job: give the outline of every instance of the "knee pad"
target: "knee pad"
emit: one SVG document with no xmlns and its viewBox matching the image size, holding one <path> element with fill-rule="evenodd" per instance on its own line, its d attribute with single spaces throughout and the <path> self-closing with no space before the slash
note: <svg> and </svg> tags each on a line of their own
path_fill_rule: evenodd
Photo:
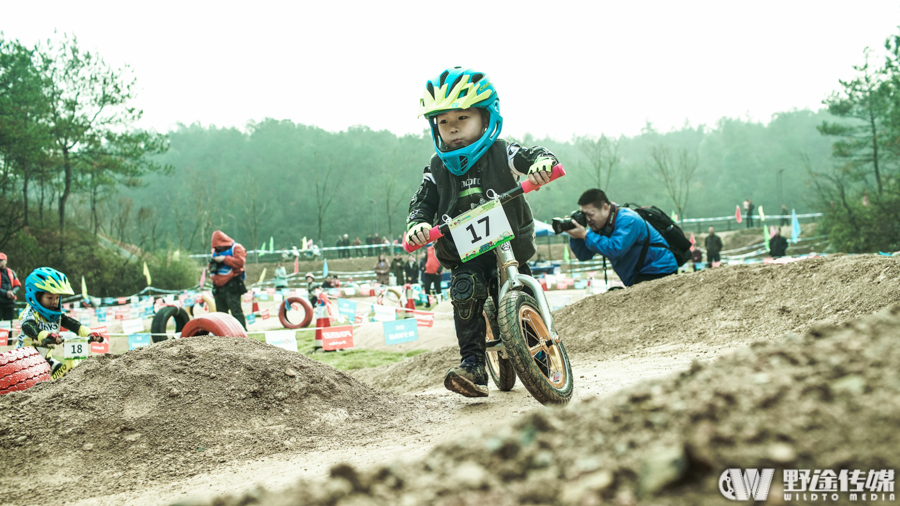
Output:
<svg viewBox="0 0 900 506">
<path fill-rule="evenodd" d="M 470 272 L 464 272 L 452 277 L 450 289 L 450 295 L 452 303 L 456 310 L 462 320 L 469 320 L 477 313 L 480 317 L 480 309 L 487 297 L 487 285 L 481 277 Z"/>
</svg>

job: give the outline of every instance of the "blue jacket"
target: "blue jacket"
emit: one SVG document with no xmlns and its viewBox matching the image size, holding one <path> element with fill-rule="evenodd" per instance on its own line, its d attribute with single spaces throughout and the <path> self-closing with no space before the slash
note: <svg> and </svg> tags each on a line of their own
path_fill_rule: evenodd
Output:
<svg viewBox="0 0 900 506">
<path fill-rule="evenodd" d="M 570 238 L 570 246 L 578 259 L 582 261 L 588 260 L 598 253 L 609 258 L 614 270 L 626 286 L 632 286 L 636 275 L 635 269 L 649 229 L 651 243 L 668 244 L 655 228 L 646 223 L 637 213 L 627 208 L 618 208 L 615 217 L 611 221 L 613 226 L 608 226 L 599 233 L 589 230 L 585 239 Z M 656 274 L 673 273 L 677 271 L 678 265 L 671 251 L 665 248 L 650 246 L 640 273 L 647 274 Z"/>
</svg>

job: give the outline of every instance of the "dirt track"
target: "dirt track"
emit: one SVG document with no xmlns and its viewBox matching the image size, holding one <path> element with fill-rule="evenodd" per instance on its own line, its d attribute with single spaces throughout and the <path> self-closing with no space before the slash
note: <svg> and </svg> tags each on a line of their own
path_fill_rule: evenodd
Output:
<svg viewBox="0 0 900 506">
<path fill-rule="evenodd" d="M 758 467 L 761 462 L 826 467 L 896 467 L 900 459 L 881 448 L 899 448 L 895 433 L 898 354 L 891 338 L 900 326 L 898 315 L 874 316 L 849 331 L 821 330 L 800 339 L 816 322 L 843 324 L 900 302 L 900 263 L 892 257 L 838 255 L 780 266 L 737 266 L 677 276 L 586 299 L 554 313 L 571 356 L 576 379 L 575 400 L 564 410 L 541 408 L 519 384 L 511 393 L 493 391 L 487 400 L 469 400 L 441 390 L 442 373 L 457 359 L 455 348 L 441 348 L 398 364 L 347 375 L 284 350 L 222 338 L 170 341 L 115 358 L 93 357 L 61 381 L 0 397 L 0 453 L 9 465 L 0 469 L 2 504 L 43 504 L 65 500 L 77 504 L 171 504 L 189 496 L 202 501 L 223 493 L 238 494 L 257 485 L 281 490 L 302 478 L 312 480 L 282 494 L 255 493 L 265 505 L 296 504 L 299 496 L 314 504 L 329 504 L 355 491 L 363 502 L 470 503 L 560 502 L 589 505 L 598 497 L 628 505 L 645 496 L 680 504 L 721 503 L 714 480 L 725 466 Z M 501 469 L 502 482 L 485 476 L 485 467 Z M 519 439 L 513 456 L 500 455 L 511 439 Z M 723 356 L 709 367 L 690 363 Z M 650 378 L 657 382 L 634 389 L 634 385 Z M 395 458 L 406 462 L 384 470 Z M 340 462 L 353 467 L 330 469 Z M 856 437 L 853 427 L 867 428 Z"/>
</svg>

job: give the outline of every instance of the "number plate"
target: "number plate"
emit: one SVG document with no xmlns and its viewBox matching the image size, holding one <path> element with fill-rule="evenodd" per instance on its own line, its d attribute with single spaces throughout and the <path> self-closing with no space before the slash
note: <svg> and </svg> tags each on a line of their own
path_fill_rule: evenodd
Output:
<svg viewBox="0 0 900 506">
<path fill-rule="evenodd" d="M 87 358 L 89 347 L 88 343 L 79 341 L 68 341 L 63 344 L 64 350 L 64 358 Z"/>
<path fill-rule="evenodd" d="M 456 218 L 449 226 L 452 238 L 464 263 L 495 248 L 500 245 L 513 239 L 514 236 L 502 206 L 499 200 L 493 200 Z"/>
</svg>

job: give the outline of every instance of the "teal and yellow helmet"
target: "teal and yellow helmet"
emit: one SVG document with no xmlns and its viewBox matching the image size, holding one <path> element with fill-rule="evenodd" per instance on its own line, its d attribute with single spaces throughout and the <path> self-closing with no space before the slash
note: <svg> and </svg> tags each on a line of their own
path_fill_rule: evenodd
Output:
<svg viewBox="0 0 900 506">
<path fill-rule="evenodd" d="M 63 314 L 60 310 L 43 307 L 37 299 L 38 293 L 43 292 L 64 295 L 70 295 L 75 294 L 66 275 L 52 268 L 46 267 L 42 267 L 34 270 L 25 280 L 25 293 L 27 303 L 33 308 L 42 316 L 49 321 L 54 320 Z"/>
<path fill-rule="evenodd" d="M 499 136 L 502 126 L 502 117 L 499 112 L 499 98 L 496 90 L 486 74 L 470 69 L 463 69 L 459 66 L 442 71 L 435 79 L 427 81 L 425 93 L 420 100 L 420 116 L 425 116 L 431 126 L 433 140 L 436 152 L 450 172 L 458 176 L 463 175 L 490 147 Z M 446 111 L 467 109 L 474 107 L 484 109 L 489 113 L 488 127 L 479 139 L 470 145 L 456 150 L 448 150 L 442 141 L 437 127 L 436 116 Z"/>
</svg>

